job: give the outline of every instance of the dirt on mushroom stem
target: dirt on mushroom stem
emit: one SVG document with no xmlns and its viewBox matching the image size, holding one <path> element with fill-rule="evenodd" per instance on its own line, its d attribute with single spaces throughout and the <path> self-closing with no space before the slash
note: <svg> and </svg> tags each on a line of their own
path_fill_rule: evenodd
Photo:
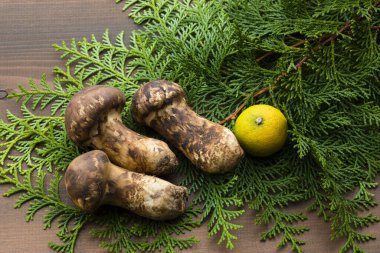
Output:
<svg viewBox="0 0 380 253">
<path fill-rule="evenodd" d="M 104 151 L 109 157 L 112 162 L 119 166 L 124 167 L 128 164 L 128 170 L 143 173 L 158 175 L 163 175 L 171 173 L 178 164 L 178 161 L 174 153 L 168 153 L 169 147 L 165 142 L 153 138 L 149 138 L 133 131 L 124 126 L 121 120 L 120 114 L 115 110 L 111 110 L 107 115 L 107 117 L 98 127 L 100 134 L 94 134 L 91 141 L 92 145 L 96 148 Z"/>
<path fill-rule="evenodd" d="M 172 82 L 161 80 L 149 82 L 143 85 L 135 94 L 132 101 L 132 116 L 138 123 L 146 125 L 152 128 L 160 134 L 173 145 L 183 152 L 188 159 L 195 165 L 202 170 L 209 173 L 221 173 L 229 171 L 236 167 L 243 155 L 243 151 L 233 133 L 227 128 L 198 115 L 187 105 L 184 91 L 181 86 Z"/>
</svg>

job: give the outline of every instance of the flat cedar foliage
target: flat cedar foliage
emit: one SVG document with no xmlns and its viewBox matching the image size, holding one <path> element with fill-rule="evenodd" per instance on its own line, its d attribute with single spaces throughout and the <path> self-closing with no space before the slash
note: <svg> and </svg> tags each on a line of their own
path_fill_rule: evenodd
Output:
<svg viewBox="0 0 380 253">
<path fill-rule="evenodd" d="M 97 226 L 90 233 L 101 241 L 100 246 L 110 252 L 129 252 L 152 251 L 176 252 L 193 246 L 200 240 L 193 237 L 191 230 L 201 225 L 207 226 L 209 235 L 218 237 L 221 245 L 233 250 L 237 230 L 242 226 L 234 220 L 244 213 L 244 205 L 256 211 L 253 219 L 257 225 L 265 224 L 268 229 L 259 236 L 264 241 L 278 236 L 280 248 L 289 244 L 292 252 L 301 252 L 305 242 L 299 239 L 299 235 L 310 230 L 301 223 L 308 218 L 303 213 L 284 212 L 284 208 L 296 202 L 310 200 L 309 210 L 313 210 L 331 225 L 331 239 L 344 238 L 339 252 L 365 252 L 360 244 L 376 238 L 360 230 L 380 220 L 369 212 L 376 204 L 371 190 L 377 186 L 376 177 L 380 169 L 380 24 L 379 1 L 359 0 L 218 0 L 211 1 L 141 0 L 118 1 L 142 29 L 132 32 L 129 45 L 124 44 L 125 37 L 122 32 L 115 38 L 110 38 L 106 30 L 102 38 L 92 38 L 54 45 L 66 63 L 67 69 L 55 68 L 56 77 L 51 85 L 44 75 L 39 84 L 32 81 L 10 97 L 19 101 L 22 114 L 20 118 L 8 110 L 7 118 L 0 122 L 0 183 L 10 185 L 5 197 L 17 194 L 16 208 L 28 204 L 26 220 L 30 221 L 38 211 L 44 212 L 43 229 L 51 228 L 53 220 L 57 221 L 61 244 L 49 243 L 50 248 L 58 252 L 73 252 L 79 234 L 84 225 L 91 223 Z M 155 79 L 165 79 L 177 82 L 186 90 L 190 105 L 200 114 L 233 130 L 234 120 L 241 110 L 251 105 L 262 103 L 274 105 L 285 114 L 289 124 L 289 136 L 287 144 L 281 152 L 265 159 L 258 159 L 246 156 L 232 173 L 221 175 L 209 175 L 198 170 L 177 152 L 181 162 L 177 172 L 180 184 L 188 186 L 194 197 L 186 213 L 176 221 L 158 222 L 138 217 L 124 210 L 107 206 L 95 214 L 84 213 L 61 201 L 59 188 L 63 173 L 71 160 L 87 149 L 79 148 L 69 141 L 64 130 L 64 110 L 70 98 L 85 86 L 103 83 L 121 89 L 128 98 L 123 115 L 124 124 L 141 133 L 159 138 L 153 131 L 133 124 L 130 113 L 130 99 L 141 83 Z M 50 116 L 37 116 L 33 110 L 50 110 Z"/>
</svg>

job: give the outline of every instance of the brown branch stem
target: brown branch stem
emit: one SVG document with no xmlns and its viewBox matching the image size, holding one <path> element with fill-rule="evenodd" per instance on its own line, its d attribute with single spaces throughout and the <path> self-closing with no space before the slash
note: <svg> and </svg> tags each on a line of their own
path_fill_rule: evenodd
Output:
<svg viewBox="0 0 380 253">
<path fill-rule="evenodd" d="M 244 108 L 247 102 L 245 100 L 235 111 L 226 118 L 219 122 L 219 124 L 223 125 L 224 124 L 227 122 L 228 122 L 237 118 L 237 117 Z M 267 87 L 265 87 L 260 90 L 256 92 L 252 95 L 252 98 L 256 98 L 260 96 L 270 90 L 269 89 L 268 87 Z"/>
<path fill-rule="evenodd" d="M 333 42 L 338 38 L 338 34 L 333 34 L 324 39 L 315 47 L 311 49 L 311 53 L 305 56 L 300 60 L 296 63 L 296 69 L 301 69 L 305 63 L 311 56 L 314 53 L 319 50 L 323 47 Z M 247 100 L 245 100 L 236 110 L 224 119 L 218 123 L 222 125 L 232 120 L 236 119 L 241 112 L 247 104 Z M 275 89 L 280 81 L 285 77 L 286 77 L 290 74 L 284 71 L 279 74 L 272 83 L 271 88 Z M 264 94 L 270 90 L 270 87 L 265 87 L 260 90 L 252 94 L 252 98 L 256 98 Z M 351 29 L 351 23 L 347 20 L 344 25 L 339 29 L 339 33 L 341 34 Z M 272 52 L 269 52 L 256 59 L 256 62 L 259 62 L 272 55 Z M 304 44 L 306 40 L 302 40 L 291 46 L 294 47 L 298 47 Z M 380 1 L 378 1 L 372 5 L 374 9 L 380 5 Z M 375 26 L 370 29 L 376 30 L 380 30 L 380 26 Z"/>
</svg>

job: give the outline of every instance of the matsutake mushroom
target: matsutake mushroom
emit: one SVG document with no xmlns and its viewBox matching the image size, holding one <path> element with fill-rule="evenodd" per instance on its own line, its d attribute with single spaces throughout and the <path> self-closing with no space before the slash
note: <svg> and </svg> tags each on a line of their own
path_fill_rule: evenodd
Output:
<svg viewBox="0 0 380 253">
<path fill-rule="evenodd" d="M 125 105 L 126 99 L 124 95 L 119 89 L 102 85 L 87 87 L 75 94 L 69 103 L 65 112 L 65 127 L 69 137 L 72 141 L 78 145 L 88 145 L 90 144 L 96 148 L 105 152 L 112 162 L 126 169 L 137 172 L 156 175 L 167 174 L 172 171 L 178 165 L 178 161 L 175 155 L 169 148 L 165 142 L 152 138 L 141 135 L 129 129 L 122 124 L 121 113 Z"/>
<path fill-rule="evenodd" d="M 185 93 L 181 86 L 175 83 L 163 80 L 157 80 L 148 82 L 140 87 L 133 97 L 131 110 L 133 119 L 137 122 L 149 126 L 155 130 L 185 154 L 188 159 L 195 165 L 204 171 L 211 173 L 218 173 L 230 171 L 234 168 L 242 157 L 244 153 L 233 133 L 227 128 L 198 115 L 186 104 Z"/>
<path fill-rule="evenodd" d="M 106 204 L 118 206 L 126 209 L 141 216 L 156 220 L 164 220 L 173 219 L 179 216 L 185 212 L 188 195 L 188 191 L 186 187 L 178 186 L 159 178 L 129 171 L 122 168 L 111 163 L 105 153 L 99 150 L 93 150 L 79 156 L 72 161 L 65 172 L 65 183 L 66 189 L 71 199 L 76 206 L 87 212 L 94 212 L 101 204 Z"/>
</svg>

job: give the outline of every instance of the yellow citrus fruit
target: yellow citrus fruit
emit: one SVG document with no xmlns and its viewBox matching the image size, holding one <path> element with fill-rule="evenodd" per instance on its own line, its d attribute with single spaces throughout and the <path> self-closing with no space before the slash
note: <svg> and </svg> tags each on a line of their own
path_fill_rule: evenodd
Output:
<svg viewBox="0 0 380 253">
<path fill-rule="evenodd" d="M 235 123 L 235 127 L 234 132 L 236 137 L 243 148 L 247 153 L 254 156 L 263 157 L 269 156 L 280 150 L 285 144 L 287 137 L 287 120 L 280 110 L 272 106 L 263 104 L 259 104 L 250 107 L 246 109 L 240 114 Z"/>
</svg>

